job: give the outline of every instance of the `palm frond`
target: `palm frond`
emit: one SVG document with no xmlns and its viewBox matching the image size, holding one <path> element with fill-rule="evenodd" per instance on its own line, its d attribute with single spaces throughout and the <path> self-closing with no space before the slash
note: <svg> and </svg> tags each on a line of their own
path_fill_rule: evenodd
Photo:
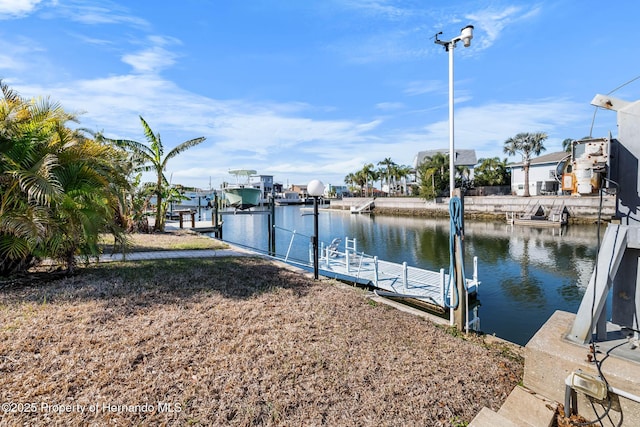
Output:
<svg viewBox="0 0 640 427">
<path fill-rule="evenodd" d="M 151 151 L 154 153 L 156 160 L 160 160 L 164 153 L 164 148 L 161 141 L 159 133 L 155 135 L 152 130 L 148 124 L 141 115 L 139 116 L 142 124 L 145 136 L 150 144 Z"/>
<path fill-rule="evenodd" d="M 199 137 L 184 142 L 180 144 L 174 148 L 168 153 L 163 162 L 163 166 L 165 166 L 168 160 L 176 156 L 182 152 L 192 147 L 200 144 L 207 139 L 204 137 Z"/>
</svg>

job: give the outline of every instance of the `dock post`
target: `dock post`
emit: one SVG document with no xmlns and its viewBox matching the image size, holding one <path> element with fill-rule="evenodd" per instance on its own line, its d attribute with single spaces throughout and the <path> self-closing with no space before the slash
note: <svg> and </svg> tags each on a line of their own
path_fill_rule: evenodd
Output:
<svg viewBox="0 0 640 427">
<path fill-rule="evenodd" d="M 407 262 L 403 262 L 402 264 L 403 268 L 403 286 L 406 288 L 404 289 L 408 289 L 408 273 Z"/>
<path fill-rule="evenodd" d="M 453 252 L 455 277 L 456 281 L 455 285 L 457 290 L 458 298 L 458 304 L 454 311 L 454 323 L 458 330 L 468 332 L 468 326 L 467 322 L 468 312 L 466 280 L 463 274 L 463 256 L 464 252 L 463 245 L 464 226 L 462 220 L 464 214 L 463 199 L 460 188 L 456 188 L 454 192 L 454 196 L 460 198 L 461 205 L 459 214 L 461 223 L 461 229 L 459 233 L 455 233 L 454 240 L 454 254 Z M 449 232 L 454 233 L 454 229 Z"/>
<path fill-rule="evenodd" d="M 345 248 L 345 264 L 346 272 L 349 273 L 350 271 L 350 266 L 349 253 L 349 249 L 346 245 Z"/>
<path fill-rule="evenodd" d="M 444 268 L 440 268 L 440 290 L 441 300 L 444 307 L 444 302 L 446 301 L 445 288 L 446 288 L 445 281 L 445 272 Z"/>
<path fill-rule="evenodd" d="M 270 213 L 271 211 L 270 219 L 271 221 L 269 225 L 270 249 L 270 255 L 275 256 L 276 254 L 276 232 L 275 228 L 276 224 L 275 209 L 275 187 L 272 187 L 271 195 L 270 200 Z"/>
<path fill-rule="evenodd" d="M 474 256 L 473 261 L 474 270 L 473 275 L 473 280 L 476 286 L 476 291 L 477 293 L 478 275 L 478 260 L 477 256 Z"/>
<path fill-rule="evenodd" d="M 217 199 L 217 193 L 214 193 L 213 206 L 211 219 L 213 228 L 217 228 L 218 217 L 217 212 L 218 214 Z"/>
<path fill-rule="evenodd" d="M 376 256 L 374 256 L 374 284 L 377 288 L 378 284 L 379 277 L 378 264 L 378 257 Z"/>
<path fill-rule="evenodd" d="M 223 240 L 222 229 L 222 222 L 219 221 L 219 201 L 217 191 L 214 195 L 214 210 L 212 214 L 212 222 L 214 226 L 215 230 L 214 234 L 216 238 Z"/>
</svg>

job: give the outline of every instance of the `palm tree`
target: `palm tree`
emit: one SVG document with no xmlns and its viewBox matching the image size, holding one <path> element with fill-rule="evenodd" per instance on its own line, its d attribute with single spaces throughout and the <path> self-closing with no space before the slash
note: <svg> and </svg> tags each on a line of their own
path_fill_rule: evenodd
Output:
<svg viewBox="0 0 640 427">
<path fill-rule="evenodd" d="M 58 115 L 62 120 L 62 112 L 50 106 L 26 101 L 1 81 L 0 88 L 3 96 L 0 100 L 0 275 L 6 275 L 25 270 L 32 266 L 36 258 L 36 248 L 44 242 L 49 216 L 48 207 L 52 199 L 63 190 L 51 172 L 57 164 L 57 158 L 46 151 L 46 142 L 48 131 L 40 119 L 53 120 Z"/>
<path fill-rule="evenodd" d="M 372 163 L 368 163 L 363 166 L 363 167 L 361 171 L 363 175 L 365 178 L 365 197 L 369 196 L 368 195 L 369 185 L 369 181 L 375 181 L 376 177 L 374 166 Z"/>
<path fill-rule="evenodd" d="M 543 132 L 537 132 L 535 133 L 520 133 L 515 136 L 508 139 L 504 142 L 504 152 L 511 156 L 520 153 L 522 157 L 524 176 L 524 197 L 530 197 L 529 186 L 529 168 L 532 154 L 539 155 L 541 152 L 546 150 L 542 142 L 547 139 L 548 135 Z"/>
<path fill-rule="evenodd" d="M 364 195 L 366 198 L 366 190 L 367 192 L 366 186 L 368 182 L 368 175 L 363 171 L 365 170 L 359 170 L 361 171 L 357 171 L 354 175 L 355 181 L 354 181 L 356 185 L 360 188 L 360 195 Z"/>
<path fill-rule="evenodd" d="M 371 196 L 375 196 L 375 182 L 380 179 L 381 179 L 381 175 L 379 171 L 379 170 L 374 168 L 369 171 L 368 176 L 370 180 L 371 184 Z"/>
<path fill-rule="evenodd" d="M 122 159 L 114 149 L 83 137 L 81 131 L 68 129 L 65 123 L 76 118 L 63 110 L 61 106 L 46 99 L 24 100 L 0 81 L 1 96 L 0 101 L 0 275 L 7 275 L 26 270 L 42 257 L 54 258 L 66 262 L 68 271 L 73 269 L 76 255 L 96 255 L 98 251 L 98 237 L 100 232 L 111 231 L 120 234 L 113 220 L 118 209 L 118 188 L 125 183 Z"/>
<path fill-rule="evenodd" d="M 420 192 L 422 196 L 428 199 L 432 199 L 445 190 L 448 183 L 448 174 L 449 166 L 448 155 L 440 153 L 437 153 L 432 156 L 425 158 L 418 168 L 418 172 L 420 177 Z"/>
<path fill-rule="evenodd" d="M 375 169 L 375 171 L 376 177 L 380 184 L 380 189 L 381 193 L 384 187 L 384 184 L 387 172 L 386 168 L 379 167 Z M 387 195 L 388 197 L 388 192 Z"/>
<path fill-rule="evenodd" d="M 477 185 L 486 185 L 490 186 L 507 185 L 510 181 L 510 175 L 507 168 L 507 158 L 501 161 L 499 157 L 495 157 L 491 158 L 483 158 L 479 159 L 479 164 L 475 169 L 474 180 Z"/>
<path fill-rule="evenodd" d="M 130 187 L 127 178 L 127 160 L 123 153 L 115 148 L 84 137 L 77 131 L 72 131 L 65 128 L 56 142 L 56 147 L 59 164 L 53 172 L 64 191 L 53 203 L 52 228 L 54 232 L 49 241 L 51 248 L 57 248 L 50 255 L 64 261 L 69 272 L 74 269 L 77 255 L 82 255 L 86 257 L 99 255 L 99 234 L 107 231 L 114 235 L 117 241 L 122 241 L 124 229 L 118 214 L 123 211 L 120 195 Z"/>
<path fill-rule="evenodd" d="M 345 184 L 349 187 L 350 192 L 353 192 L 354 187 L 356 184 L 356 177 L 354 173 L 350 173 L 346 175 L 344 179 Z"/>
<path fill-rule="evenodd" d="M 147 122 L 140 115 L 140 119 L 148 145 L 132 140 L 120 139 L 115 140 L 102 137 L 107 141 L 131 151 L 133 161 L 138 164 L 135 171 L 144 172 L 154 172 L 156 175 L 156 180 L 153 191 L 156 197 L 156 209 L 154 231 L 164 231 L 165 221 L 166 203 L 163 202 L 168 191 L 168 182 L 164 174 L 169 160 L 186 150 L 205 141 L 206 137 L 199 137 L 184 142 L 175 147 L 164 156 L 164 148 L 159 133 L 154 134 Z"/>
<path fill-rule="evenodd" d="M 459 165 L 455 167 L 456 173 L 459 177 L 459 181 L 460 188 L 465 189 L 469 187 L 469 182 L 470 170 L 468 166 L 464 165 Z"/>
<path fill-rule="evenodd" d="M 412 168 L 407 165 L 393 165 L 393 171 L 394 191 L 395 193 L 395 187 L 397 186 L 397 182 L 400 181 L 403 183 L 401 192 L 402 190 L 405 195 L 407 193 L 406 184 L 406 178 L 410 176 L 412 172 Z"/>
<path fill-rule="evenodd" d="M 572 144 L 573 140 L 572 138 L 567 138 L 562 141 L 562 143 L 563 151 L 567 152 L 571 152 L 572 148 Z"/>
<path fill-rule="evenodd" d="M 391 191 L 390 178 L 391 168 L 396 165 L 395 164 L 392 160 L 392 159 L 388 157 L 381 161 L 380 160 L 377 164 L 384 167 L 380 169 L 381 175 L 384 174 L 385 177 L 386 175 L 386 182 L 389 189 L 388 195 L 390 195 Z"/>
</svg>

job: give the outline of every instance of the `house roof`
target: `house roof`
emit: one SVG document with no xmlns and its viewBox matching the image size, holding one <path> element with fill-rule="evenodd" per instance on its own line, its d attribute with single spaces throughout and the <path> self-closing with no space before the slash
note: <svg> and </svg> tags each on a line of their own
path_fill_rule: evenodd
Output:
<svg viewBox="0 0 640 427">
<path fill-rule="evenodd" d="M 530 159 L 530 165 L 555 164 L 564 159 L 570 155 L 570 153 L 563 151 L 556 152 L 547 154 Z M 511 167 L 522 167 L 524 162 L 519 162 L 517 163 L 512 163 L 507 166 Z"/>
<path fill-rule="evenodd" d="M 456 156 L 454 160 L 454 164 L 458 166 L 467 166 L 472 167 L 477 164 L 477 159 L 476 155 L 475 150 L 471 149 L 456 149 L 455 152 Z M 449 148 L 442 148 L 444 149 L 427 150 L 418 152 L 414 158 L 414 168 L 417 168 L 427 157 L 431 157 L 439 153 L 447 155 L 449 154 Z"/>
</svg>

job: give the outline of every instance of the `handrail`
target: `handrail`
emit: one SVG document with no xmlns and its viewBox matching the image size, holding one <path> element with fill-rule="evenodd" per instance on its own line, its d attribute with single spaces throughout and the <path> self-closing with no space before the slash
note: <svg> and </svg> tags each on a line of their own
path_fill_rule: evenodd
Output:
<svg viewBox="0 0 640 427">
<path fill-rule="evenodd" d="M 444 307 L 445 302 L 448 297 L 445 290 L 448 277 L 443 267 L 438 271 L 434 271 L 412 266 L 408 266 L 406 262 L 398 263 L 379 260 L 377 256 L 370 255 L 354 250 L 357 246 L 356 239 L 345 238 L 344 250 L 326 245 L 322 245 L 319 262 L 320 267 L 329 277 L 333 274 L 339 275 L 359 283 L 368 283 L 380 289 L 401 294 L 423 295 L 425 299 L 430 300 Z M 290 230 L 275 226 L 274 227 L 292 233 L 286 254 L 274 257 L 287 262 L 306 267 L 311 266 L 311 261 L 295 260 L 291 258 L 294 239 L 303 234 Z M 477 257 L 473 257 L 473 278 L 466 278 L 467 288 L 473 288 L 476 292 L 479 286 Z"/>
<path fill-rule="evenodd" d="M 376 200 L 372 198 L 372 199 L 366 201 L 362 204 L 353 206 L 351 206 L 350 211 L 353 212 L 358 212 L 358 213 L 363 211 L 367 208 L 371 206 L 375 201 Z"/>
</svg>

